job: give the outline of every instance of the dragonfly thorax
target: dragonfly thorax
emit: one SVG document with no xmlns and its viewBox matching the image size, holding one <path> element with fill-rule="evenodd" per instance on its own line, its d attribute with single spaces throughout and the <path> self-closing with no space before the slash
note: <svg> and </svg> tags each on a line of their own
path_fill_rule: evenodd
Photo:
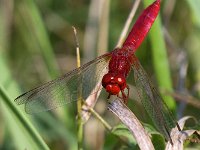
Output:
<svg viewBox="0 0 200 150">
<path fill-rule="evenodd" d="M 108 73 L 104 75 L 102 81 L 102 85 L 110 95 L 118 95 L 120 91 L 124 90 L 127 86 L 126 81 L 124 76 L 120 75 L 115 75 L 111 73 Z"/>
</svg>

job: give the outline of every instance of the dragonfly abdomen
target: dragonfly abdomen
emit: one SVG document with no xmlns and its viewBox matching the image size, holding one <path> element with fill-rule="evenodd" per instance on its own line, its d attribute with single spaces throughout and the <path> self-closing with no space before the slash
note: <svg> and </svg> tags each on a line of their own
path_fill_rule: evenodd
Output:
<svg viewBox="0 0 200 150">
<path fill-rule="evenodd" d="M 156 1 L 144 10 L 142 14 L 141 14 L 136 22 L 132 28 L 132 29 L 128 36 L 123 45 L 123 47 L 129 47 L 135 52 L 137 49 L 139 47 L 146 36 L 155 20 L 159 12 L 160 8 L 160 0 L 156 0 Z"/>
</svg>

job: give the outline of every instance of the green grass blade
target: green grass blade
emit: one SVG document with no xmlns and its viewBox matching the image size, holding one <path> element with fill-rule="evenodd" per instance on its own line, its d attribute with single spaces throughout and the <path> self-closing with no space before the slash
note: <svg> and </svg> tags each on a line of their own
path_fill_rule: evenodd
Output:
<svg viewBox="0 0 200 150">
<path fill-rule="evenodd" d="M 200 82 L 200 60 L 199 62 L 200 54 L 200 50 L 199 52 L 200 44 L 199 40 L 200 34 L 200 16 L 199 18 L 200 10 L 200 1 L 198 0 L 187 0 L 188 3 L 190 8 L 191 13 L 191 17 L 187 19 L 191 19 L 192 21 L 191 31 L 187 38 L 185 45 L 187 49 L 188 56 L 190 61 L 192 70 L 194 72 L 189 72 L 189 76 L 190 74 L 194 79 L 197 84 Z M 199 86 L 196 86 L 197 94 L 200 98 L 200 90 Z"/>
<path fill-rule="evenodd" d="M 2 73 L 1 75 L 0 82 L 0 91 L 1 107 L 1 112 L 3 113 L 4 119 L 6 122 L 6 127 L 11 135 L 13 141 L 11 145 L 13 145 L 14 149 L 27 149 L 25 148 L 32 149 L 49 149 L 45 142 L 42 139 L 38 133 L 31 124 L 26 116 L 21 113 L 18 108 L 14 105 L 13 96 L 14 96 L 18 95 L 18 91 L 15 89 L 19 89 L 15 83 L 12 79 L 10 73 L 7 69 L 6 60 L 5 54 L 2 47 L 0 47 L 0 69 Z M 8 90 L 10 94 L 8 95 L 4 89 L 3 86 Z M 13 99 L 9 98 L 12 96 Z"/>
<path fill-rule="evenodd" d="M 192 14 L 191 18 L 192 16 L 192 20 L 194 24 L 200 27 L 200 18 L 199 17 L 200 11 L 199 7 L 200 9 L 200 1 L 198 0 L 194 0 L 190 1 L 192 0 L 187 0 L 188 3 L 191 9 Z"/>
<path fill-rule="evenodd" d="M 45 24 L 41 16 L 40 11 L 37 6 L 34 0 L 17 0 L 16 3 L 16 12 L 15 17 L 17 29 L 22 38 L 22 40 L 25 44 L 27 47 L 29 51 L 29 55 L 25 56 L 31 60 L 32 60 L 33 56 L 42 56 L 42 62 L 44 59 L 45 65 L 43 68 L 44 75 L 47 67 L 47 71 L 50 78 L 50 79 L 47 80 L 53 79 L 59 76 L 59 70 L 57 64 L 55 55 L 52 47 L 50 41 L 49 36 L 45 27 Z M 63 114 L 58 116 L 68 125 L 68 126 L 73 127 L 72 120 L 70 114 L 70 110 L 63 107 L 63 109 L 59 112 Z"/>
<path fill-rule="evenodd" d="M 19 1 L 17 0 L 16 3 L 16 12 L 19 16 L 18 20 L 17 20 L 19 24 L 22 24 L 23 22 L 23 26 L 17 26 L 19 27 L 21 32 L 25 32 L 29 37 L 26 36 L 24 40 L 28 41 L 25 43 L 30 43 L 35 42 L 30 39 L 36 40 L 35 41 L 38 45 L 38 47 L 37 47 L 41 54 L 43 58 L 47 68 L 50 76 L 53 78 L 57 77 L 59 73 L 57 68 L 58 68 L 54 53 L 46 29 L 41 17 L 40 13 L 36 5 L 33 0 L 25 0 Z M 26 28 L 21 28 L 24 26 Z M 37 51 L 36 48 L 35 51 Z"/>
<path fill-rule="evenodd" d="M 172 81 L 170 75 L 170 71 L 167 54 L 167 50 L 166 50 L 164 38 L 162 33 L 162 29 L 161 20 L 160 16 L 158 16 L 149 33 L 150 40 L 152 48 L 153 63 L 155 71 L 156 77 L 158 84 L 159 88 L 167 90 L 172 91 L 173 87 L 172 85 Z M 163 98 L 166 103 L 171 110 L 175 111 L 176 107 L 176 106 L 175 102 L 171 96 L 162 95 Z M 149 2 L 153 2 L 153 0 L 149 1 L 150 0 L 144 0 L 145 7 L 146 7 L 151 3 Z"/>
<path fill-rule="evenodd" d="M 12 123 L 11 125 L 13 126 L 11 130 L 15 132 L 13 129 L 13 128 L 17 129 L 19 127 L 14 127 L 16 125 L 20 126 L 20 128 L 23 127 L 23 128 L 21 131 L 22 134 L 21 135 L 17 135 L 19 136 L 17 140 L 16 138 L 16 141 L 19 141 L 19 139 L 26 139 L 24 142 L 23 140 L 24 146 L 21 141 L 20 143 L 23 145 L 18 145 L 18 147 L 31 149 L 35 147 L 35 148 L 42 149 L 46 150 L 49 149 L 45 142 L 44 142 L 40 136 L 28 120 L 16 107 L 13 103 L 12 100 L 13 99 L 10 99 L 6 92 L 3 88 L 4 87 L 0 86 L 0 95 L 3 101 L 3 105 L 1 105 L 6 107 L 2 107 L 6 116 L 10 118 L 7 118 L 8 123 Z M 31 147 L 26 147 L 28 145 Z M 21 137 L 26 136 L 23 138 Z M 18 130 L 17 131 L 19 134 Z M 25 143 L 28 142 L 30 143 Z M 7 107 L 7 111 L 6 109 Z"/>
</svg>

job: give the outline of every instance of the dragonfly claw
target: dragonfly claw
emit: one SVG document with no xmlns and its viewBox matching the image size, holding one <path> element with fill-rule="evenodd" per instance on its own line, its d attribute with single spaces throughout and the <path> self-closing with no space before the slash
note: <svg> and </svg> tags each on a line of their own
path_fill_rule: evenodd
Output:
<svg viewBox="0 0 200 150">
<path fill-rule="evenodd" d="M 126 87 L 128 91 L 127 95 L 124 91 L 125 90 L 121 90 L 122 96 L 119 96 L 119 94 L 116 96 L 122 99 L 125 105 L 126 104 L 127 105 L 128 104 L 129 92 L 129 86 L 127 85 Z"/>
</svg>

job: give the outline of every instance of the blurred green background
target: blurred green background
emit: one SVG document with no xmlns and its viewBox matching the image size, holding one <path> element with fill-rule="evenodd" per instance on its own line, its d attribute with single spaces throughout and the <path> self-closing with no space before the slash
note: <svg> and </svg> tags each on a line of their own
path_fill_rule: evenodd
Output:
<svg viewBox="0 0 200 150">
<path fill-rule="evenodd" d="M 34 115 L 29 115 L 25 113 L 23 107 L 16 106 L 13 100 L 22 93 L 39 85 L 57 77 L 77 67 L 76 60 L 76 45 L 74 36 L 72 26 L 76 27 L 80 44 L 81 60 L 81 65 L 109 51 L 112 51 L 116 45 L 124 25 L 131 9 L 135 1 L 129 0 L 75 0 L 42 0 L 0 0 L 0 85 L 1 89 L 0 114 L 0 149 L 77 149 L 77 136 L 76 103 L 67 105 L 49 112 L 45 112 Z M 158 87 L 171 111 L 179 118 L 186 115 L 190 115 L 195 116 L 198 120 L 199 115 L 200 77 L 200 0 L 162 0 L 160 16 L 147 37 L 136 53 L 141 63 L 150 76 L 154 83 Z M 127 148 L 118 138 L 109 133 L 97 119 L 91 117 L 84 127 L 84 149 L 123 149 Z M 100 99 L 95 108 L 98 113 L 113 126 L 119 123 L 119 120 L 107 110 L 106 102 L 106 98 Z M 144 109 L 134 101 L 136 95 L 131 92 L 129 106 L 139 118 L 146 123 L 151 124 L 150 118 L 146 115 Z M 133 24 L 139 13 L 154 0 L 145 0 L 140 3 L 132 23 Z M 182 97 L 178 99 L 174 99 L 166 91 L 174 93 Z M 129 149 L 139 149 L 133 141 L 133 146 Z M 185 96 L 186 94 L 190 95 L 190 99 Z M 190 101 L 185 104 L 185 100 Z M 194 100 L 193 96 L 198 98 Z"/>
</svg>

